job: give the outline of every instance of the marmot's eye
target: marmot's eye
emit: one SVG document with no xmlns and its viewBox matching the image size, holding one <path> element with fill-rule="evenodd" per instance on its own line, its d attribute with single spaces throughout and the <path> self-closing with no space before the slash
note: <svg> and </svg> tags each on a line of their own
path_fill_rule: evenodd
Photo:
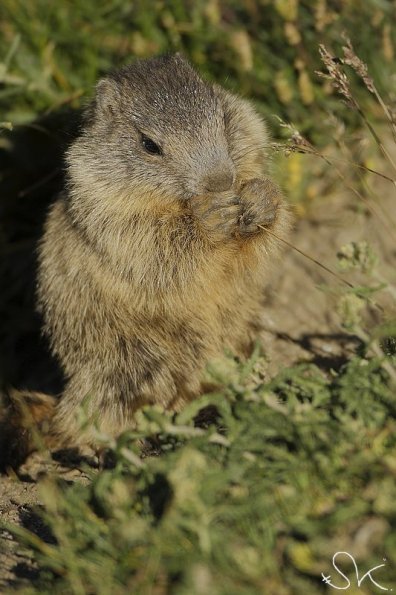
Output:
<svg viewBox="0 0 396 595">
<path fill-rule="evenodd" d="M 142 144 L 144 148 L 148 153 L 153 154 L 157 154 L 161 155 L 162 151 L 160 147 L 152 140 L 148 137 L 146 135 L 142 134 Z"/>
</svg>

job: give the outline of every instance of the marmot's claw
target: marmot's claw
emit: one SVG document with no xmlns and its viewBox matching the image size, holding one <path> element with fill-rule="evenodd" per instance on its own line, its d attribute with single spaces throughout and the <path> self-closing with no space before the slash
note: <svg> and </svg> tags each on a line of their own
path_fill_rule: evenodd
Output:
<svg viewBox="0 0 396 595">
<path fill-rule="evenodd" d="M 235 231 L 238 225 L 238 221 L 241 213 L 240 200 L 236 195 L 229 198 L 214 198 L 205 196 L 195 200 L 191 205 L 194 216 L 198 219 L 203 229 L 215 239 L 227 239 L 231 237 Z"/>
</svg>

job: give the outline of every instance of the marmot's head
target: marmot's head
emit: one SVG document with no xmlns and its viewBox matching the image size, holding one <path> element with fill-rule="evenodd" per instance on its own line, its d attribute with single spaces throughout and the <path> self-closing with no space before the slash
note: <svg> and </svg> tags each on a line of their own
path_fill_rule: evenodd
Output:
<svg viewBox="0 0 396 595">
<path fill-rule="evenodd" d="M 87 112 L 87 121 L 83 134 L 70 150 L 68 155 L 71 177 L 92 176 L 92 183 L 108 186 L 111 191 L 150 193 L 169 195 L 181 199 L 206 192 L 221 192 L 230 189 L 235 179 L 235 168 L 229 152 L 223 107 L 212 85 L 203 81 L 185 59 L 180 54 L 137 61 L 109 75 L 98 83 L 95 97 Z"/>
<path fill-rule="evenodd" d="M 186 59 L 179 54 L 137 61 L 112 73 L 97 84 L 95 96 L 87 110 L 85 122 L 80 136 L 71 146 L 67 154 L 69 181 L 69 204 L 75 220 L 91 228 L 102 220 L 102 228 L 113 219 L 125 218 L 156 209 L 168 212 L 171 205 L 179 209 L 181 202 L 203 194 L 236 192 L 240 180 L 254 177 L 261 171 L 266 147 L 266 132 L 264 124 L 249 104 L 225 91 L 221 87 L 202 80 Z"/>
</svg>

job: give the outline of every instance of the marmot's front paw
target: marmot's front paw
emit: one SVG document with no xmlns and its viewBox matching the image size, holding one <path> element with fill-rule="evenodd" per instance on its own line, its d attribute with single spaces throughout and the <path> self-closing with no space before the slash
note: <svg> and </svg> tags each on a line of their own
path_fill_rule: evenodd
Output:
<svg viewBox="0 0 396 595">
<path fill-rule="evenodd" d="M 233 195 L 227 198 L 223 196 L 217 198 L 212 196 L 202 196 L 191 201 L 191 207 L 194 217 L 198 220 L 199 224 L 208 234 L 213 239 L 217 241 L 228 239 L 234 236 L 237 229 L 241 213 L 240 198 Z"/>
<path fill-rule="evenodd" d="M 240 236 L 247 236 L 262 232 L 261 227 L 269 228 L 273 226 L 275 222 L 278 208 L 281 202 L 282 198 L 281 192 L 278 186 L 268 178 L 258 178 L 247 181 L 243 186 L 240 193 L 241 199 L 240 213 L 238 231 Z"/>
</svg>

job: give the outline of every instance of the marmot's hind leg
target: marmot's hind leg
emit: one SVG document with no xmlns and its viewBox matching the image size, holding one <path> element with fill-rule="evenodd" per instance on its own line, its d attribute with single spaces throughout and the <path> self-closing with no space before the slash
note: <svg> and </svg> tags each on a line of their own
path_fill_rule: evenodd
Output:
<svg viewBox="0 0 396 595">
<path fill-rule="evenodd" d="M 33 451 L 54 447 L 57 438 L 51 434 L 51 423 L 57 402 L 57 398 L 43 393 L 13 390 L 3 396 L 3 402 L 0 412 L 0 471 L 7 471 L 7 469 L 17 469 Z"/>
</svg>

